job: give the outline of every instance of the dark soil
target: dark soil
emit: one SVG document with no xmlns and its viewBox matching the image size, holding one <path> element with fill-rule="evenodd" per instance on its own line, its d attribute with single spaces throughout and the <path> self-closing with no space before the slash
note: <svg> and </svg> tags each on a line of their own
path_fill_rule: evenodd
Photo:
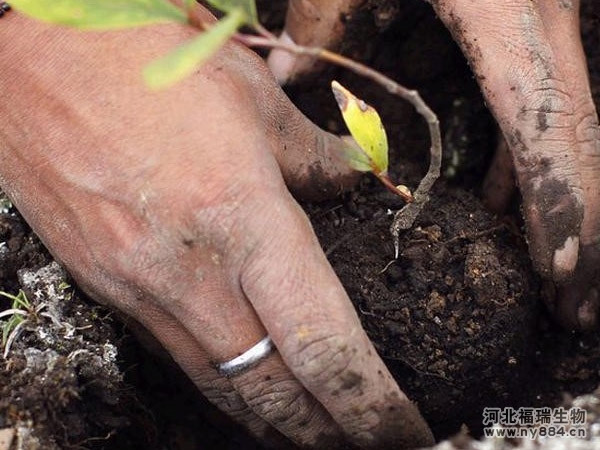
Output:
<svg viewBox="0 0 600 450">
<path fill-rule="evenodd" d="M 365 328 L 405 392 L 417 403 L 439 438 L 457 432 L 463 422 L 476 435 L 483 407 L 558 405 L 565 394 L 592 392 L 600 379 L 600 333 L 580 334 L 561 331 L 547 315 L 541 300 L 541 283 L 530 266 L 518 212 L 498 219 L 485 211 L 477 198 L 481 179 L 497 141 L 496 129 L 465 62 L 451 38 L 424 1 L 374 1 L 351 21 L 345 52 L 378 68 L 402 83 L 417 88 L 440 117 L 444 137 L 445 179 L 437 184 L 431 200 L 411 230 L 401 235 L 398 260 L 389 231 L 393 213 L 402 204 L 369 176 L 354 191 L 327 203 L 305 205 L 324 249 L 359 312 Z M 6 205 L 0 214 L 0 289 L 13 293 L 23 288 L 33 308 L 45 306 L 34 314 L 12 346 L 8 359 L 0 363 L 0 428 L 16 428 L 15 448 L 30 449 L 183 449 L 260 448 L 201 398 L 191 384 L 169 361 L 147 354 L 111 312 L 94 304 L 73 288 L 64 287 L 69 277 L 59 269 L 15 210 Z M 288 89 L 289 94 L 304 112 L 323 127 L 344 133 L 328 83 L 335 77 L 377 108 L 383 116 L 391 143 L 392 178 L 413 187 L 426 170 L 428 142 L 425 126 L 409 105 L 385 95 L 381 90 L 351 75 L 328 67 L 323 74 Z M 600 22 L 591 0 L 584 1 L 583 28 L 595 100 L 600 105 Z M 258 1 L 263 21 L 273 30 L 280 26 L 285 9 L 279 2 Z M 9 300 L 0 299 L 0 311 L 10 306 Z"/>
<path fill-rule="evenodd" d="M 366 329 L 401 385 L 419 405 L 423 413 L 439 432 L 455 431 L 463 421 L 475 425 L 482 420 L 479 408 L 531 400 L 519 398 L 532 372 L 539 312 L 539 283 L 531 271 L 523 243 L 509 225 L 500 223 L 484 211 L 474 196 L 440 183 L 431 203 L 419 218 L 414 228 L 401 237 L 399 259 L 393 260 L 394 252 L 389 233 L 390 215 L 385 211 L 395 205 L 386 194 L 372 198 L 359 196 L 344 207 L 321 214 L 313 212 L 322 242 L 331 243 L 325 250 L 360 312 Z"/>
</svg>

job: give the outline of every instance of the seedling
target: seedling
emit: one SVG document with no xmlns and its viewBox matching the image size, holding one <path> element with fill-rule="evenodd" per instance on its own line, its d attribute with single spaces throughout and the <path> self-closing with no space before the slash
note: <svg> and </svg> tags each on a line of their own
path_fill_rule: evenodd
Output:
<svg viewBox="0 0 600 450">
<path fill-rule="evenodd" d="M 24 292 L 21 289 L 18 294 L 14 295 L 0 291 L 0 295 L 12 301 L 11 308 L 0 312 L 0 318 L 8 317 L 2 326 L 2 337 L 3 357 L 6 358 L 13 343 L 20 334 L 24 326 L 32 315 L 37 315 L 43 308 L 34 308 L 27 298 Z"/>
<path fill-rule="evenodd" d="M 42 301 L 37 305 L 32 304 L 23 290 L 19 290 L 18 294 L 14 295 L 6 292 L 0 291 L 0 296 L 7 298 L 12 301 L 11 308 L 0 312 L 0 319 L 7 318 L 1 326 L 2 334 L 3 357 L 6 359 L 13 344 L 28 324 L 37 323 L 42 318 L 49 319 L 57 328 L 69 328 L 69 324 L 63 323 L 53 314 L 49 311 L 45 311 L 48 305 Z"/>
<path fill-rule="evenodd" d="M 363 172 L 371 172 L 393 193 L 400 196 L 408 202 L 412 202 L 414 199 L 409 189 L 402 185 L 395 186 L 388 177 L 388 144 L 386 132 L 379 115 L 375 109 L 362 100 L 358 98 L 336 81 L 333 81 L 331 87 L 337 103 L 348 128 L 357 145 L 349 145 L 346 149 L 346 156 L 349 164 L 353 169 Z"/>
<path fill-rule="evenodd" d="M 112 29 L 134 27 L 158 23 L 176 22 L 195 27 L 202 33 L 175 49 L 167 55 L 151 63 L 143 71 L 144 80 L 151 89 L 161 89 L 172 85 L 195 71 L 197 67 L 216 53 L 228 40 L 233 39 L 250 47 L 279 48 L 299 56 L 310 56 L 348 69 L 379 84 L 389 92 L 410 102 L 428 123 L 431 141 L 429 170 L 413 194 L 405 186 L 394 186 L 387 174 L 387 140 L 377 113 L 338 84 L 334 85 L 334 92 L 351 132 L 358 143 L 360 149 L 349 149 L 349 162 L 356 170 L 371 171 L 394 193 L 404 198 L 408 203 L 395 216 L 391 229 L 398 252 L 398 237 L 401 230 L 410 228 L 428 198 L 431 187 L 440 174 L 442 146 L 438 120 L 434 113 L 424 102 L 417 91 L 408 89 L 369 67 L 343 56 L 321 48 L 300 46 L 290 42 L 282 42 L 259 23 L 255 0 L 206 0 L 210 5 L 224 13 L 223 18 L 215 23 L 200 23 L 193 11 L 195 0 L 181 0 L 176 4 L 168 0 L 51 0 L 10 0 L 14 8 L 43 21 L 85 29 Z M 237 32 L 243 26 L 255 32 L 251 34 Z"/>
</svg>

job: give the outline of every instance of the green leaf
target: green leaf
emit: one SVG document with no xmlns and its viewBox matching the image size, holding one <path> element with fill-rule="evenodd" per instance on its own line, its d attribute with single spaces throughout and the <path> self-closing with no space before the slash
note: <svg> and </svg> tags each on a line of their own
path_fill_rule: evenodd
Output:
<svg viewBox="0 0 600 450">
<path fill-rule="evenodd" d="M 360 172 L 369 172 L 373 171 L 372 162 L 370 158 L 351 136 L 345 136 L 343 139 L 343 156 L 349 166 L 353 169 Z"/>
<path fill-rule="evenodd" d="M 388 165 L 388 145 L 386 133 L 379 115 L 375 109 L 358 98 L 336 81 L 332 81 L 332 90 L 346 124 L 352 136 L 360 148 L 364 153 L 364 155 L 356 155 L 352 158 L 356 163 L 355 169 L 365 171 L 357 167 L 362 167 L 367 160 L 371 170 L 377 175 L 387 173 Z"/>
<path fill-rule="evenodd" d="M 258 24 L 258 18 L 255 0 L 206 0 L 210 5 L 226 13 L 230 13 L 236 9 L 240 9 L 244 12 L 243 21 L 245 24 L 252 25 Z"/>
<path fill-rule="evenodd" d="M 144 78 L 148 86 L 152 89 L 160 89 L 169 87 L 192 73 L 200 65 L 216 53 L 244 22 L 244 13 L 239 9 L 234 9 L 222 19 L 197 37 L 183 44 L 165 56 L 149 64 L 144 70 Z"/>
<path fill-rule="evenodd" d="M 187 23 L 187 15 L 179 8 L 167 0 L 11 0 L 10 5 L 16 9 L 32 17 L 45 22 L 76 27 L 82 29 L 111 29 L 132 27 L 167 22 L 176 22 Z"/>
<path fill-rule="evenodd" d="M 8 299 L 12 300 L 12 308 L 17 309 L 21 308 L 23 309 L 27 309 L 31 306 L 29 301 L 24 291 L 19 289 L 18 295 L 14 295 L 0 290 L 0 296 L 4 297 Z"/>
</svg>

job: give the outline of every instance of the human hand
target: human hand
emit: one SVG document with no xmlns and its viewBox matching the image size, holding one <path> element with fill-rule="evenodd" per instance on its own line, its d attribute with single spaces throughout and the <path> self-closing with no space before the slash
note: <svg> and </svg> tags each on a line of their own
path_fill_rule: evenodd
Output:
<svg viewBox="0 0 600 450">
<path fill-rule="evenodd" d="M 556 287 L 548 294 L 547 302 L 558 321 L 568 328 L 588 329 L 596 326 L 600 307 L 600 138 L 597 115 L 590 90 L 586 64 L 579 33 L 579 0 L 539 0 L 511 0 L 500 5 L 495 0 L 430 0 L 432 5 L 458 42 L 473 68 L 487 101 L 501 128 L 509 147 L 522 196 L 530 253 L 536 270 Z M 330 46 L 339 41 L 342 15 L 352 11 L 360 2 L 349 0 L 330 2 L 315 0 L 292 0 L 287 19 L 287 36 L 300 44 Z M 270 66 L 279 79 L 285 81 L 306 70 L 311 63 L 306 60 L 295 60 L 277 50 L 270 57 Z M 321 32 L 315 33 L 319 41 L 310 38 L 312 22 Z"/>
<path fill-rule="evenodd" d="M 355 311 L 321 250 L 307 218 L 287 190 L 284 180 L 306 194 L 310 190 L 337 190 L 349 174 L 336 160 L 341 141 L 312 125 L 288 101 L 260 59 L 239 45 L 229 44 L 193 76 L 169 90 L 153 93 L 144 88 L 140 71 L 144 65 L 196 33 L 189 27 L 166 25 L 110 33 L 83 33 L 33 22 L 13 12 L 0 23 L 0 54 L 5 62 L 0 68 L 2 130 L 0 184 L 41 239 L 91 297 L 119 308 L 151 331 L 209 400 L 261 438 L 280 443 L 287 438 L 303 447 L 337 448 L 345 439 L 368 449 L 387 446 L 420 446 L 431 443 L 431 434 L 417 410 L 397 386 L 362 329 Z M 247 371 L 226 378 L 214 366 L 244 352 L 269 333 L 278 350 Z M 211 20 L 206 10 L 200 10 L 204 20 Z"/>
</svg>

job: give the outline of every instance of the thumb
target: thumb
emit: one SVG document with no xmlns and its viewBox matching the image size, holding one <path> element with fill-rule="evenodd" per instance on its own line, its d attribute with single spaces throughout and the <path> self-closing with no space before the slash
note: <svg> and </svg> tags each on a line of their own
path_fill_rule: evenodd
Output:
<svg viewBox="0 0 600 450">
<path fill-rule="evenodd" d="M 360 173 L 351 168 L 346 155 L 346 149 L 351 143 L 321 129 L 307 118 L 290 100 L 283 91 L 272 79 L 271 75 L 260 59 L 252 58 L 256 63 L 254 67 L 257 73 L 263 75 L 254 77 L 250 89 L 260 94 L 256 102 L 266 131 L 271 152 L 275 157 L 287 186 L 295 197 L 302 200 L 320 200 L 332 197 L 353 186 L 358 180 Z"/>
<path fill-rule="evenodd" d="M 333 197 L 350 188 L 358 181 L 360 174 L 349 166 L 343 155 L 343 149 L 346 144 L 338 137 L 320 130 L 313 125 L 303 130 L 298 130 L 289 140 L 290 146 L 275 154 L 288 187 L 295 197 L 302 200 L 321 200 Z"/>
<path fill-rule="evenodd" d="M 290 0 L 287 13 L 285 27 L 280 39 L 285 42 L 293 42 L 299 45 L 317 47 L 334 48 L 338 46 L 344 34 L 344 25 L 348 15 L 352 13 L 366 1 L 364 0 Z M 303 74 L 308 72 L 314 67 L 314 59 L 309 57 L 298 57 L 279 49 L 274 49 L 269 56 L 268 61 L 270 67 L 280 84 L 284 84 Z"/>
<path fill-rule="evenodd" d="M 272 150 L 288 187 L 295 197 L 304 200 L 320 200 L 332 197 L 353 186 L 358 180 L 360 173 L 351 168 L 345 155 L 345 148 L 350 144 L 338 137 L 319 128 L 308 119 L 286 98 L 274 112 L 278 117 L 270 117 L 274 124 L 269 127 L 278 136 L 270 141 L 276 143 Z"/>
</svg>

